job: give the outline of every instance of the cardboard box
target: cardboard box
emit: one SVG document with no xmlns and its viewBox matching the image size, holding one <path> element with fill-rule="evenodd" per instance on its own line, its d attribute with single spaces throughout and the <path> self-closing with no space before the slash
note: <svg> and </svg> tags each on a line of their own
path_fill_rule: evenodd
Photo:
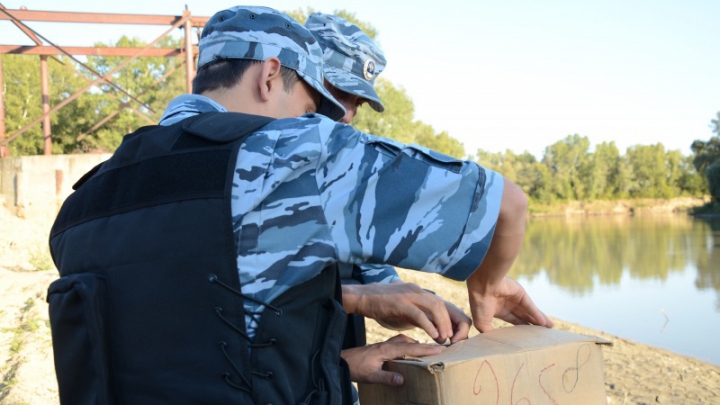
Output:
<svg viewBox="0 0 720 405">
<path fill-rule="evenodd" d="M 601 345 L 612 345 L 609 341 L 595 337 L 535 326 L 512 326 L 481 334 L 449 347 L 440 355 L 421 358 L 411 358 L 386 362 L 386 369 L 398 372 L 404 376 L 405 384 L 401 388 L 375 384 L 358 384 L 361 405 L 397 405 L 401 404 L 424 405 L 502 404 L 515 405 L 561 405 L 578 404 L 582 405 L 607 404 L 604 380 Z"/>
</svg>

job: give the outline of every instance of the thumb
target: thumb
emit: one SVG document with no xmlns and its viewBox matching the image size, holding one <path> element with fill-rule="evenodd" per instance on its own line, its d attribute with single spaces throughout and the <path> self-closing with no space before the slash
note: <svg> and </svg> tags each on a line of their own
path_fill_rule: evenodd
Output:
<svg viewBox="0 0 720 405">
<path fill-rule="evenodd" d="M 492 317 L 488 318 L 490 319 L 485 319 L 487 318 L 482 316 L 477 316 L 473 321 L 474 324 L 477 330 L 482 333 L 488 332 L 494 329 L 492 325 Z"/>
<path fill-rule="evenodd" d="M 404 377 L 398 373 L 380 370 L 368 376 L 368 382 L 372 384 L 381 384 L 391 386 L 402 386 L 404 383 Z"/>
</svg>

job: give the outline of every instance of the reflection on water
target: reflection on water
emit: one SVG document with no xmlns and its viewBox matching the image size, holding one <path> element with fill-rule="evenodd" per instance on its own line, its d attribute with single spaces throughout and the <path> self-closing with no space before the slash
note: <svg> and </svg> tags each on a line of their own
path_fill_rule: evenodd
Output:
<svg viewBox="0 0 720 405">
<path fill-rule="evenodd" d="M 621 336 L 658 346 L 720 364 L 720 350 L 714 342 L 720 334 L 720 219 L 702 220 L 680 215 L 665 216 L 614 216 L 571 218 L 534 218 L 528 223 L 524 247 L 510 274 L 522 282 L 545 311 L 554 316 Z M 711 334 L 706 348 L 698 339 L 704 339 Z"/>
<path fill-rule="evenodd" d="M 532 219 L 527 227 L 525 244 L 513 271 L 513 275 L 530 277 L 544 270 L 552 283 L 581 295 L 593 289 L 595 280 L 603 284 L 619 284 L 624 270 L 628 271 L 632 278 L 666 280 L 671 272 L 683 272 L 689 264 L 697 269 L 697 285 L 699 289 L 711 288 L 720 293 L 720 220 L 697 220 L 681 215 L 666 216 L 626 216 L 571 218 L 550 218 Z"/>
</svg>

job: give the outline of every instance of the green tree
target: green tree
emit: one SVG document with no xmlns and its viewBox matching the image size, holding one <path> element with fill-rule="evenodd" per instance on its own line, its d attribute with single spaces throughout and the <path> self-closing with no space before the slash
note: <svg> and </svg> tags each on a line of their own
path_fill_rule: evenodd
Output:
<svg viewBox="0 0 720 405">
<path fill-rule="evenodd" d="M 717 134 L 717 135 L 711 137 L 708 141 L 696 140 L 692 143 L 691 148 L 693 152 L 693 163 L 697 172 L 700 173 L 704 173 L 706 168 L 716 162 L 720 161 L 720 112 L 718 112 L 716 119 L 711 120 L 711 124 L 713 127 L 713 132 Z"/>
<path fill-rule="evenodd" d="M 585 182 L 587 182 L 590 170 L 590 161 L 588 152 L 590 145 L 589 138 L 574 134 L 546 148 L 542 161 L 547 167 L 553 178 L 553 182 L 551 186 L 554 193 L 560 200 L 580 200 L 585 199 L 587 194 Z"/>
<path fill-rule="evenodd" d="M 184 69 L 177 69 L 182 62 L 179 58 L 151 57 L 144 57 L 136 59 L 122 69 L 112 75 L 111 80 L 126 92 L 120 91 L 117 87 L 104 83 L 98 86 L 105 93 L 102 102 L 98 104 L 98 114 L 100 119 L 109 116 L 120 108 L 121 112 L 113 117 L 91 136 L 86 141 L 90 148 L 108 150 L 114 150 L 119 144 L 123 136 L 140 127 L 158 122 L 166 105 L 174 98 L 185 92 Z M 103 76 L 127 60 L 123 57 L 110 57 L 96 56 L 88 58 L 88 65 Z M 140 39 L 123 36 L 114 45 L 120 47 L 143 47 L 147 44 Z M 165 37 L 154 46 L 172 48 L 181 46 L 179 38 Z M 164 75 L 174 69 L 173 73 L 164 80 L 160 81 Z M 142 104 L 132 99 L 129 95 L 142 102 Z M 99 42 L 96 46 L 107 46 Z"/>
<path fill-rule="evenodd" d="M 495 153 L 483 150 L 484 149 L 478 149 L 475 156 L 475 162 L 491 170 L 497 171 L 507 177 L 507 175 L 503 173 L 502 167 L 504 155 L 503 153 Z"/>
<path fill-rule="evenodd" d="M 444 131 L 440 133 L 436 134 L 432 127 L 420 121 L 416 121 L 413 132 L 415 136 L 414 143 L 421 145 L 459 159 L 463 159 L 465 154 L 464 145 Z"/>
<path fill-rule="evenodd" d="M 587 197 L 592 200 L 595 199 L 610 199 L 614 197 L 618 194 L 621 157 L 618 149 L 614 142 L 604 142 L 596 146 L 595 151 L 591 156 L 586 175 L 587 179 L 585 184 Z"/>
<path fill-rule="evenodd" d="M 412 143 L 414 140 L 413 126 L 414 110 L 414 105 L 403 88 L 397 87 L 389 81 L 379 76 L 375 82 L 375 89 L 379 96 L 385 106 L 385 111 L 382 113 L 378 113 L 373 110 L 368 105 L 364 105 L 359 109 L 358 114 L 353 122 L 353 126 L 361 131 L 393 139 L 403 143 Z"/>
<path fill-rule="evenodd" d="M 705 174 L 708 182 L 708 189 L 714 201 L 720 201 L 720 161 L 717 161 L 708 166 L 705 170 Z"/>
<path fill-rule="evenodd" d="M 653 145 L 638 145 L 628 148 L 625 158 L 633 170 L 635 186 L 630 191 L 630 196 L 636 198 L 669 198 L 674 197 L 674 192 L 668 174 L 668 169 L 667 158 L 664 146 L 660 143 Z"/>
<path fill-rule="evenodd" d="M 677 180 L 677 186 L 683 195 L 695 196 L 699 197 L 708 194 L 708 188 L 707 179 L 700 173 L 698 173 L 694 166 L 692 156 L 683 156 L 680 165 L 680 174 Z"/>
<path fill-rule="evenodd" d="M 42 114 L 40 86 L 40 62 L 38 56 L 22 55 L 1 55 L 3 66 L 3 86 L 2 93 L 5 111 L 5 117 L 6 133 L 11 136 Z M 8 143 L 12 155 L 43 154 L 43 138 L 41 124 L 37 124 Z"/>
<path fill-rule="evenodd" d="M 40 57 L 28 55 L 3 55 L 3 97 L 5 109 L 6 131 L 10 136 L 42 115 L 42 106 L 40 80 Z M 70 153 L 77 148 L 76 136 L 89 128 L 96 122 L 96 106 L 100 95 L 86 92 L 82 94 L 70 103 L 51 115 L 52 153 Z M 70 58 L 61 57 L 57 58 L 48 58 L 49 102 L 51 108 L 63 101 L 86 86 L 86 80 L 76 73 L 77 66 Z M 29 155 L 44 154 L 44 144 L 42 122 L 36 124 L 10 142 L 8 144 L 13 155 Z"/>
<path fill-rule="evenodd" d="M 552 184 L 551 174 L 545 165 L 537 161 L 534 155 L 526 151 L 518 155 L 508 149 L 503 153 L 492 153 L 478 148 L 475 157 L 475 162 L 489 169 L 500 173 L 505 177 L 517 184 L 532 200 L 544 203 L 552 203 L 555 199 L 550 188 Z"/>
<path fill-rule="evenodd" d="M 623 155 L 620 161 L 618 167 L 617 185 L 615 195 L 619 198 L 630 198 L 632 192 L 637 189 L 637 182 L 634 175 L 633 167 Z"/>
</svg>

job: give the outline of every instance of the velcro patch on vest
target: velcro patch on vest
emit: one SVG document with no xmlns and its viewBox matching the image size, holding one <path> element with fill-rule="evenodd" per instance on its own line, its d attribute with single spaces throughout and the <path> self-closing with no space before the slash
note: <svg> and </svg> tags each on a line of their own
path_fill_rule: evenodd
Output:
<svg viewBox="0 0 720 405">
<path fill-rule="evenodd" d="M 111 215 L 130 210 L 183 200 L 199 198 L 223 198 L 228 166 L 231 153 L 229 149 L 193 151 L 153 157 L 125 166 L 110 169 L 91 178 L 78 190 L 67 199 L 76 201 L 66 205 L 59 215 L 54 228 L 56 232 L 83 221 Z"/>
</svg>

